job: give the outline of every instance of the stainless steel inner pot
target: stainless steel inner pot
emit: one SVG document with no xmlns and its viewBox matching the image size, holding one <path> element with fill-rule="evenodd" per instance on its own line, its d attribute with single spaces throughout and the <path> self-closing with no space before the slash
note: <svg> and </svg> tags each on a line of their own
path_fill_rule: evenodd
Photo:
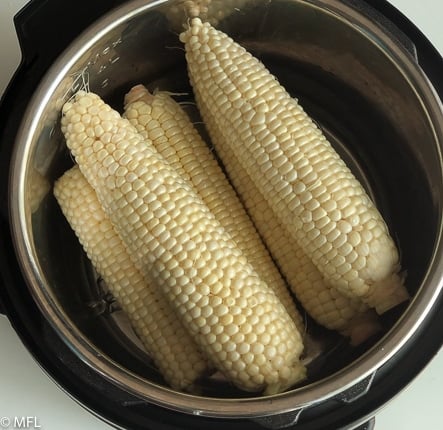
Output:
<svg viewBox="0 0 443 430">
<path fill-rule="evenodd" d="M 144 351 L 140 349 L 124 318 L 97 278 L 52 196 L 52 184 L 73 162 L 65 146 L 60 129 L 60 107 L 75 91 L 87 85 L 117 109 L 121 109 L 124 94 L 133 84 L 144 83 L 151 89 L 157 88 L 183 94 L 184 101 L 192 99 L 182 47 L 177 35 L 187 20 L 180 1 L 157 1 L 131 0 L 101 19 L 75 41 L 49 70 L 24 115 L 11 167 L 10 204 L 16 252 L 32 294 L 44 315 L 76 354 L 102 376 L 142 399 L 177 411 L 214 417 L 260 417 L 286 413 L 297 414 L 313 405 L 335 398 L 351 401 L 367 391 L 376 372 L 397 354 L 424 322 L 442 290 L 441 234 L 443 113 L 439 100 L 419 65 L 412 45 L 392 28 L 388 30 L 377 16 L 360 9 L 352 2 L 333 0 L 287 0 L 216 2 L 224 11 L 214 13 L 217 25 L 261 59 L 314 118 L 368 189 L 384 216 L 401 251 L 402 266 L 407 272 L 407 286 L 414 299 L 382 316 L 383 333 L 357 348 L 350 347 L 345 340 L 307 320 L 307 330 L 315 341 L 308 347 L 309 379 L 302 385 L 280 395 L 265 397 L 245 395 L 222 380 L 202 380 L 200 396 L 175 392 L 167 387 Z"/>
</svg>

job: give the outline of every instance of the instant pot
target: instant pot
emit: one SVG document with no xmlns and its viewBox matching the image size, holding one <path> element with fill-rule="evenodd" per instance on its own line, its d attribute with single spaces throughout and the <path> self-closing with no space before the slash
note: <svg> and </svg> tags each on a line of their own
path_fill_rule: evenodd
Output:
<svg viewBox="0 0 443 430">
<path fill-rule="evenodd" d="M 31 354 L 58 385 L 87 409 L 116 428 L 168 430 L 189 429 L 243 429 L 282 428 L 307 429 L 373 428 L 375 412 L 409 383 L 433 357 L 442 345 L 443 271 L 441 235 L 442 231 L 443 173 L 442 145 L 443 139 L 443 62 L 439 54 L 411 22 L 385 1 L 341 0 L 273 0 L 219 1 L 210 19 L 261 59 L 314 118 L 369 191 L 383 215 L 399 247 L 411 300 L 381 316 L 382 333 L 353 348 L 346 341 L 308 321 L 309 344 L 307 362 L 310 376 L 304 385 L 278 395 L 262 397 L 242 394 L 222 380 L 201 380 L 199 395 L 181 394 L 168 388 L 135 338 L 120 312 L 102 286 L 51 195 L 52 184 L 72 163 L 60 131 L 60 107 L 77 89 L 87 87 L 121 110 L 124 93 L 136 83 L 192 96 L 178 34 L 187 22 L 181 1 L 100 0 L 86 1 L 33 0 L 14 18 L 23 58 L 0 103 L 1 218 L 0 257 L 0 307 Z"/>
</svg>

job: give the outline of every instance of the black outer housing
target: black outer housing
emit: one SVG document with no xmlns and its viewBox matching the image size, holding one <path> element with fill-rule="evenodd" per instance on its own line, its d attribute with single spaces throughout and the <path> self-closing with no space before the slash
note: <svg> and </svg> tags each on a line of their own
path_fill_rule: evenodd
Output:
<svg viewBox="0 0 443 430">
<path fill-rule="evenodd" d="M 125 0 L 79 0 L 73 1 L 47 0 L 32 0 L 15 18 L 15 25 L 22 52 L 22 61 L 0 103 L 0 224 L 0 312 L 5 313 L 26 347 L 49 376 L 71 396 L 97 416 L 114 426 L 123 428 L 160 430 L 201 429 L 225 430 L 227 424 L 234 430 L 250 430 L 264 428 L 251 420 L 226 420 L 192 416 L 168 410 L 142 401 L 107 381 L 80 360 L 65 344 L 41 314 L 29 292 L 16 258 L 9 225 L 8 187 L 10 158 L 19 126 L 28 103 L 40 81 L 50 66 L 72 40 L 104 13 Z M 297 425 L 289 428 L 300 430 L 338 429 L 351 426 L 373 416 L 377 410 L 400 391 L 427 365 L 443 344 L 443 317 L 439 315 L 443 309 L 443 301 L 441 296 L 432 313 L 413 338 L 403 347 L 399 353 L 378 370 L 368 393 L 350 404 L 332 400 L 303 411 Z M 360 0 L 347 0 L 372 14 L 384 16 L 383 22 L 393 23 L 401 32 L 397 34 L 399 43 L 403 43 L 402 32 L 415 47 L 419 63 L 442 99 L 443 93 L 443 62 L 440 55 L 424 36 L 410 21 L 384 0 L 371 0 L 371 6 Z"/>
</svg>

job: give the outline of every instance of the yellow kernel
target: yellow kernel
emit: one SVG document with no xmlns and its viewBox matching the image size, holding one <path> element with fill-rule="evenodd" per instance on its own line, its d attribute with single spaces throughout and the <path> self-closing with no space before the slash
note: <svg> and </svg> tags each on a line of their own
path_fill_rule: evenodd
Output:
<svg viewBox="0 0 443 430">
<path fill-rule="evenodd" d="M 264 352 L 264 345 L 261 343 L 254 343 L 251 348 L 251 352 L 256 355 Z"/>
<path fill-rule="evenodd" d="M 351 231 L 348 235 L 348 242 L 354 247 L 355 247 L 360 243 L 361 239 L 360 235 L 355 231 Z"/>
<path fill-rule="evenodd" d="M 250 376 L 258 375 L 260 371 L 258 366 L 252 363 L 247 366 L 247 371 Z"/>
<path fill-rule="evenodd" d="M 326 236 L 327 241 L 333 243 L 334 245 L 334 241 L 338 239 L 341 235 L 339 230 L 337 229 L 333 229 L 333 230 L 329 232 Z M 324 234 L 323 230 L 322 233 Z M 335 245 L 334 246 L 335 248 Z"/>
<path fill-rule="evenodd" d="M 337 249 L 341 249 L 342 246 L 346 244 L 347 238 L 348 237 L 344 234 L 340 234 L 339 232 L 339 234 L 332 242 L 333 246 Z M 348 244 L 347 244 L 347 245 L 351 246 Z M 346 253 L 345 255 L 347 255 Z"/>
<path fill-rule="evenodd" d="M 237 360 L 233 362 L 232 366 L 235 371 L 240 372 L 244 371 L 245 367 L 246 369 L 246 364 L 244 361 L 244 360 L 237 359 Z"/>
<path fill-rule="evenodd" d="M 221 317 L 220 318 L 220 323 L 225 326 L 229 325 L 230 323 L 231 325 L 234 320 L 234 316 L 229 313 L 227 314 L 226 314 Z"/>
<path fill-rule="evenodd" d="M 231 366 L 233 366 L 234 363 L 240 360 L 240 354 L 238 351 L 234 350 L 235 351 L 229 351 L 227 355 L 227 359 L 231 362 Z"/>
<path fill-rule="evenodd" d="M 269 333 L 263 332 L 259 337 L 261 343 L 265 345 L 269 344 L 269 343 L 271 339 L 271 335 L 270 337 Z M 262 327 L 264 330 L 264 326 L 258 326 L 256 329 L 257 330 L 261 329 L 259 328 Z"/>
<path fill-rule="evenodd" d="M 340 254 L 346 256 L 350 254 L 353 250 L 354 249 L 350 243 L 346 242 L 344 244 L 340 246 L 338 250 Z"/>
<path fill-rule="evenodd" d="M 337 273 L 341 274 L 339 275 L 344 275 L 346 273 L 350 270 L 351 270 L 351 265 L 348 263 L 346 262 L 337 267 Z"/>
<path fill-rule="evenodd" d="M 352 227 L 350 223 L 344 220 L 341 220 L 337 222 L 337 229 L 342 233 L 347 234 L 351 232 L 352 231 Z"/>
<path fill-rule="evenodd" d="M 237 350 L 239 354 L 244 354 L 248 353 L 250 349 L 250 345 L 246 343 L 241 343 L 237 348 Z"/>
<path fill-rule="evenodd" d="M 344 276 L 344 279 L 349 282 L 353 281 L 354 280 L 358 279 L 358 272 L 355 270 L 348 270 Z"/>
</svg>

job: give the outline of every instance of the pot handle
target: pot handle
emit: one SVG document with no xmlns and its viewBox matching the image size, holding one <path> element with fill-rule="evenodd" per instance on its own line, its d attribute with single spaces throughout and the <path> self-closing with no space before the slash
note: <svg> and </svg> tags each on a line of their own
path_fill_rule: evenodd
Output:
<svg viewBox="0 0 443 430">
<path fill-rule="evenodd" d="M 14 23 L 19 43 L 22 53 L 22 63 L 28 65 L 38 59 L 44 59 L 45 63 L 50 64 L 68 45 L 76 37 L 94 21 L 112 8 L 124 2 L 124 0 L 81 0 L 71 1 L 49 0 L 31 0 L 14 16 Z"/>
<path fill-rule="evenodd" d="M 300 415 L 303 409 L 300 409 L 277 415 L 270 416 L 256 417 L 252 420 L 260 425 L 264 428 L 272 430 L 277 430 L 284 429 L 291 426 L 296 426 Z"/>
<path fill-rule="evenodd" d="M 300 409 L 292 412 L 270 417 L 258 417 L 253 420 L 264 428 L 272 430 L 282 430 L 288 427 L 295 428 L 291 426 L 296 426 L 298 419 L 303 409 Z M 353 429 L 354 430 L 374 430 L 375 426 L 375 417 L 372 417 L 370 420 L 364 423 Z"/>
<path fill-rule="evenodd" d="M 269 416 L 257 417 L 252 420 L 265 428 L 275 430 L 284 429 L 289 427 L 296 426 L 302 412 L 303 412 L 303 408 L 295 410 L 277 415 Z M 374 372 L 344 391 L 336 395 L 334 399 L 343 403 L 350 403 L 362 397 L 370 390 L 376 372 Z M 366 423 L 354 429 L 355 430 L 373 430 L 375 422 L 375 420 L 371 419 Z"/>
</svg>

